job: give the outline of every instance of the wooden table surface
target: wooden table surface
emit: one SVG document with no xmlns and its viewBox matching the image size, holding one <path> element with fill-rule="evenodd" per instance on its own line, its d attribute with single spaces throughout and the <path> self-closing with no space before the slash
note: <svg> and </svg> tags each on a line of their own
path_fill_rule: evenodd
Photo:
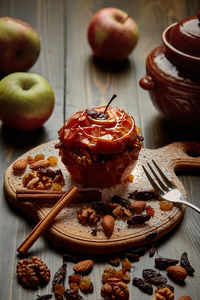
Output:
<svg viewBox="0 0 200 300">
<path fill-rule="evenodd" d="M 100 0 L 46 0 L 42 1 L 10 0 L 0 0 L 0 16 L 10 16 L 21 19 L 29 23 L 39 34 L 41 41 L 41 53 L 36 63 L 29 71 L 41 74 L 50 82 L 55 94 L 55 109 L 50 119 L 45 123 L 43 127 L 31 133 L 15 132 L 0 124 L 0 193 L 1 197 L 0 206 L 0 299 L 36 299 L 36 295 L 42 295 L 51 292 L 51 284 L 34 291 L 27 290 L 21 287 L 17 281 L 16 274 L 16 265 L 19 259 L 16 249 L 35 226 L 35 222 L 9 205 L 5 198 L 3 190 L 3 180 L 4 172 L 15 159 L 26 151 L 40 144 L 57 138 L 57 132 L 67 117 L 78 110 L 90 106 L 97 106 L 105 104 L 115 92 L 118 96 L 115 104 L 132 114 L 144 137 L 144 148 L 158 148 L 178 140 L 199 140 L 199 130 L 187 131 L 173 125 L 163 119 L 151 103 L 148 93 L 140 88 L 138 83 L 141 77 L 145 75 L 145 60 L 149 52 L 161 42 L 161 33 L 168 25 L 185 17 L 193 15 L 200 9 L 199 0 Z M 92 15 L 97 11 L 105 6 L 111 6 L 121 8 L 134 18 L 139 27 L 140 37 L 136 48 L 127 61 L 110 66 L 101 63 L 92 56 L 87 40 L 87 26 Z M 182 295 L 190 295 L 192 300 L 199 300 L 200 240 L 199 226 L 200 215 L 194 211 L 188 208 L 181 224 L 159 243 L 158 255 L 163 257 L 176 258 L 186 251 L 192 264 L 196 271 L 194 277 L 188 276 L 184 285 L 175 284 L 175 300 Z M 65 251 L 58 249 L 47 241 L 45 237 L 41 237 L 30 250 L 29 256 L 36 255 L 45 260 L 53 275 L 62 263 L 62 255 Z M 185 187 L 189 201 L 200 206 L 199 197 L 200 193 L 199 174 L 181 174 L 180 177 Z M 83 299 L 100 299 L 100 289 L 102 285 L 101 277 L 104 267 L 110 265 L 106 262 L 96 263 L 90 276 L 94 284 L 94 294 L 83 295 Z M 134 265 L 131 276 L 141 273 L 142 268 L 154 268 L 154 260 L 147 253 Z M 145 300 L 152 298 L 129 283 L 130 299 Z M 68 263 L 67 274 L 72 274 L 72 263 Z M 66 279 L 66 288 L 69 283 Z"/>
</svg>

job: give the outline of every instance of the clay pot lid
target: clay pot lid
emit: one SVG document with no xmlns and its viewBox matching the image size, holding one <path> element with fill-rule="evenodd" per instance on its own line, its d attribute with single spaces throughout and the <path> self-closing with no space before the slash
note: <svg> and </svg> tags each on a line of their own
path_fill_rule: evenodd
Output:
<svg viewBox="0 0 200 300">
<path fill-rule="evenodd" d="M 184 53 L 194 56 L 200 57 L 200 10 L 197 15 L 182 20 L 174 25 L 170 32 L 170 42 L 172 46 L 181 51 Z"/>
<path fill-rule="evenodd" d="M 162 81 L 167 81 L 166 85 L 167 84 L 186 89 L 192 89 L 200 91 L 200 78 L 197 73 L 196 75 L 189 72 L 181 72 L 179 68 L 175 65 L 166 57 L 165 52 L 165 45 L 161 44 L 151 51 L 147 58 L 146 64 L 147 66 L 147 73 L 154 76 L 158 78 Z"/>
</svg>

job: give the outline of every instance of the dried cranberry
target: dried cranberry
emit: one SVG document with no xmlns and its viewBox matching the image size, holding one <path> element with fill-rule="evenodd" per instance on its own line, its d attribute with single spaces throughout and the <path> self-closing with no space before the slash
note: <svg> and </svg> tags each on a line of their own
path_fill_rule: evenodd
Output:
<svg viewBox="0 0 200 300">
<path fill-rule="evenodd" d="M 145 222 L 150 220 L 151 216 L 149 215 L 133 215 L 135 216 L 131 216 L 127 221 L 127 224 L 130 225 L 144 224 Z"/>
<path fill-rule="evenodd" d="M 160 286 L 159 285 L 167 283 L 167 278 L 159 273 L 155 270 L 151 269 L 144 269 L 143 272 L 143 278 L 147 280 L 150 283 L 156 286 Z"/>
<path fill-rule="evenodd" d="M 170 266 L 175 265 L 179 263 L 179 260 L 173 259 L 164 258 L 158 257 L 160 258 L 155 258 L 155 264 L 156 268 L 160 269 L 161 270 L 165 270 Z"/>
<path fill-rule="evenodd" d="M 138 287 L 139 289 L 145 293 L 149 294 L 147 295 L 152 295 L 153 293 L 153 288 L 151 284 L 152 283 L 150 283 L 144 279 L 140 278 L 134 277 L 132 281 L 132 283 L 133 285 Z"/>
<path fill-rule="evenodd" d="M 195 271 L 193 267 L 191 265 L 188 259 L 187 254 L 185 251 L 181 256 L 180 262 L 181 266 L 185 268 L 187 271 L 189 275 L 193 275 L 193 274 Z"/>
<path fill-rule="evenodd" d="M 129 207 L 131 203 L 130 201 L 121 197 L 117 195 L 115 195 L 111 198 L 111 202 L 114 203 L 116 203 L 128 209 L 129 209 Z"/>
</svg>

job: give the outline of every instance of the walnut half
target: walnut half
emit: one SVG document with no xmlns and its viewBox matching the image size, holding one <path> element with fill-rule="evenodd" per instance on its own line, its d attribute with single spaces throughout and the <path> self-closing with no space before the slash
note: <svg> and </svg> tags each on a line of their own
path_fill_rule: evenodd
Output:
<svg viewBox="0 0 200 300">
<path fill-rule="evenodd" d="M 30 259 L 23 259 L 18 262 L 17 267 L 17 271 L 16 269 L 18 279 L 19 281 L 24 287 L 29 288 L 36 288 L 40 285 L 43 286 L 47 284 L 49 282 L 50 278 L 50 271 L 46 264 L 39 258 L 35 256 Z"/>
<path fill-rule="evenodd" d="M 109 299 L 116 300 L 127 300 L 129 297 L 129 291 L 127 286 L 124 282 L 117 278 L 109 278 L 106 283 L 102 286 L 101 291 L 101 296 L 106 300 L 111 300 Z"/>
</svg>

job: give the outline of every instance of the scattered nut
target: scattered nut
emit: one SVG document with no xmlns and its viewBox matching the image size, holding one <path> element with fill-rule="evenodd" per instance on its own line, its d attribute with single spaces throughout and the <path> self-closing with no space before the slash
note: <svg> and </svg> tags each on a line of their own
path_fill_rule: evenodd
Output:
<svg viewBox="0 0 200 300">
<path fill-rule="evenodd" d="M 84 260 L 82 261 L 81 261 L 74 265 L 73 270 L 78 273 L 83 274 L 87 273 L 92 269 L 94 265 L 94 261 L 92 260 Z"/>
<path fill-rule="evenodd" d="M 18 159 L 18 160 L 14 162 L 12 166 L 14 174 L 19 175 L 23 173 L 24 173 L 25 170 L 27 166 L 27 160 L 25 159 Z"/>
<path fill-rule="evenodd" d="M 106 236 L 110 237 L 111 236 L 114 229 L 114 224 L 115 222 L 113 216 L 109 215 L 105 215 L 107 216 L 104 216 L 102 220 L 102 224 L 104 231 L 106 235 Z"/>
<path fill-rule="evenodd" d="M 127 300 L 129 297 L 129 291 L 127 285 L 119 279 L 115 278 L 111 278 L 102 286 L 101 291 L 101 296 L 106 300 L 111 300 L 109 299 L 116 300 Z"/>
<path fill-rule="evenodd" d="M 47 284 L 49 282 L 50 278 L 50 271 L 45 263 L 39 258 L 35 256 L 31 258 L 33 259 L 23 259 L 18 262 L 17 266 L 17 270 L 16 270 L 19 281 L 24 287 L 29 288 L 35 288 L 39 286 L 39 285 L 43 286 Z"/>
<path fill-rule="evenodd" d="M 135 201 L 131 203 L 130 207 L 129 207 L 132 212 L 135 213 L 140 213 L 144 210 L 146 206 L 146 202 L 141 200 L 142 201 Z"/>
<path fill-rule="evenodd" d="M 37 161 L 36 161 L 31 164 L 30 165 L 29 167 L 33 170 L 38 170 L 40 168 L 44 168 L 49 167 L 50 163 L 49 160 L 42 159 Z"/>
<path fill-rule="evenodd" d="M 186 280 L 184 279 L 186 278 L 188 274 L 186 270 L 183 267 L 175 265 L 173 266 L 171 266 L 166 269 L 167 273 L 174 279 L 180 281 Z"/>
<path fill-rule="evenodd" d="M 81 208 L 81 209 L 77 211 L 77 215 L 79 223 L 81 223 L 83 225 L 89 224 L 91 225 L 95 225 L 100 219 L 100 215 L 96 213 L 96 211 L 95 210 L 88 207 L 85 207 Z"/>
</svg>

